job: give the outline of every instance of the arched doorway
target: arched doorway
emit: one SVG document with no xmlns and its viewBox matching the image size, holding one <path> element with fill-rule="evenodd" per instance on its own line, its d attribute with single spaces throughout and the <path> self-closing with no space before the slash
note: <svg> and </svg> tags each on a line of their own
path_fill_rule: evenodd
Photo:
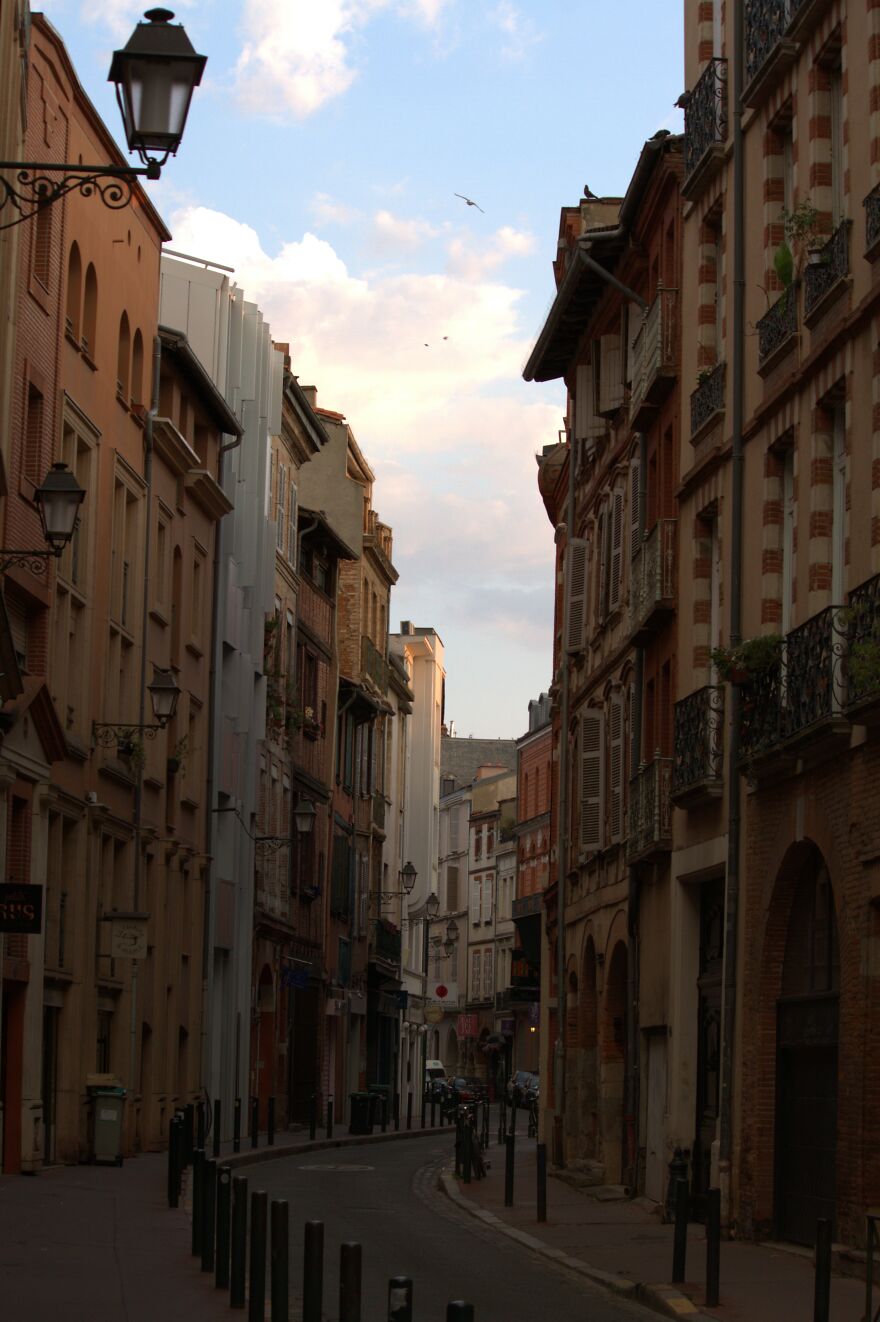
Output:
<svg viewBox="0 0 880 1322">
<path fill-rule="evenodd" d="M 580 1038 L 582 1050 L 582 1066 L 581 1089 L 585 1150 L 585 1155 L 591 1158 L 597 1157 L 598 1100 L 597 1077 L 598 1005 L 596 980 L 597 970 L 595 947 L 591 936 L 587 942 L 584 956 L 580 998 Z"/>
<path fill-rule="evenodd" d="M 835 1231 L 836 1182 L 835 1178 L 837 1113 L 839 958 L 836 912 L 829 873 L 818 851 L 814 849 L 804 863 L 803 873 L 796 885 L 788 922 L 780 994 L 777 1004 L 776 1081 L 776 1144 L 774 1214 L 777 1235 L 782 1239 L 807 1244 L 814 1242 L 817 1219 L 827 1218 Z"/>
<path fill-rule="evenodd" d="M 622 1182 L 624 1178 L 623 1167 L 626 1147 L 624 1139 L 625 1112 L 626 1012 L 627 978 L 627 945 L 621 940 L 616 943 L 611 956 L 606 979 L 603 1016 L 601 1114 L 602 1152 L 605 1166 L 605 1178 L 608 1183 Z"/>
</svg>

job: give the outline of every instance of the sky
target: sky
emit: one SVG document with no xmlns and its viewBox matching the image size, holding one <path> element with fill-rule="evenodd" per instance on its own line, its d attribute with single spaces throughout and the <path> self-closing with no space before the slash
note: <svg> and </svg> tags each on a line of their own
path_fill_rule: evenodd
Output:
<svg viewBox="0 0 880 1322">
<path fill-rule="evenodd" d="M 170 248 L 231 266 L 247 297 L 260 303 L 276 341 L 288 341 L 300 383 L 318 386 L 318 404 L 344 413 L 376 476 L 373 506 L 394 531 L 394 562 L 400 577 L 392 595 L 390 619 L 436 629 L 446 647 L 446 716 L 459 736 L 516 737 L 527 729 L 527 703 L 551 684 L 554 536 L 538 494 L 536 454 L 557 439 L 565 404 L 562 383 L 524 383 L 521 371 L 550 306 L 560 206 L 577 204 L 585 185 L 603 197 L 625 192 L 643 142 L 659 129 L 681 130 L 675 101 L 683 89 L 682 4 L 675 0 L 315 0 L 179 0 L 175 13 L 209 64 L 193 101 L 182 146 L 149 192 L 174 236 Z M 113 49 L 124 44 L 142 10 L 124 0 L 47 0 L 42 9 L 62 35 L 87 92 L 118 140 L 122 127 L 107 73 Z"/>
</svg>

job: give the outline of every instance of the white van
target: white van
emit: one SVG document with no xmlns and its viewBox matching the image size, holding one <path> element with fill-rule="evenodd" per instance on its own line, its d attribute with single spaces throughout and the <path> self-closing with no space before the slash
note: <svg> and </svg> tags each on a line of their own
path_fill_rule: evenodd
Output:
<svg viewBox="0 0 880 1322">
<path fill-rule="evenodd" d="M 429 1059 L 425 1065 L 425 1075 L 424 1090 L 425 1096 L 430 1097 L 434 1092 L 438 1097 L 442 1092 L 442 1086 L 446 1078 L 446 1072 L 442 1061 Z"/>
</svg>

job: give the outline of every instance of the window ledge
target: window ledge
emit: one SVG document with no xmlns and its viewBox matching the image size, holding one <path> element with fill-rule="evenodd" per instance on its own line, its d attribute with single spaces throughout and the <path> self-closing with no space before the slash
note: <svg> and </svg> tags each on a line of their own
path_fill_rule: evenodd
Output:
<svg viewBox="0 0 880 1322">
<path fill-rule="evenodd" d="M 185 645 L 185 650 L 188 652 L 198 660 L 201 660 L 204 654 L 203 648 L 201 646 L 195 639 L 189 639 Z"/>
<path fill-rule="evenodd" d="M 149 614 L 151 619 L 162 627 L 167 628 L 170 622 L 167 615 L 161 607 L 156 606 L 151 608 Z"/>
</svg>

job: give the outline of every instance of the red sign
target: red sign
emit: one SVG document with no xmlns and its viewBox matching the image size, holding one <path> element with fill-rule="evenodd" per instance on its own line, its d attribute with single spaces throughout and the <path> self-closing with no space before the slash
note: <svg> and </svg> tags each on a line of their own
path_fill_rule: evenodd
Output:
<svg viewBox="0 0 880 1322">
<path fill-rule="evenodd" d="M 446 986 L 440 983 L 435 989 L 435 996 L 441 1000 L 446 998 L 448 994 L 448 990 Z"/>
<path fill-rule="evenodd" d="M 460 1014 L 458 1017 L 458 1023 L 457 1032 L 459 1038 L 476 1038 L 478 1034 L 478 1015 L 474 1013 L 468 1014 Z"/>
</svg>

